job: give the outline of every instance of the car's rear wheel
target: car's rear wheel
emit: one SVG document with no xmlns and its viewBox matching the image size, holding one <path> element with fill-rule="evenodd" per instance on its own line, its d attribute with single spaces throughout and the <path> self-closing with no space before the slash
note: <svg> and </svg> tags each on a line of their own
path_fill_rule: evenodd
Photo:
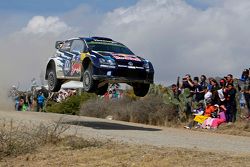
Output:
<svg viewBox="0 0 250 167">
<path fill-rule="evenodd" d="M 134 93 L 136 96 L 143 97 L 147 94 L 149 90 L 150 84 L 140 83 L 134 83 L 132 84 L 133 86 Z"/>
<path fill-rule="evenodd" d="M 91 64 L 89 64 L 88 68 L 84 71 L 83 75 L 82 79 L 83 77 L 83 90 L 87 92 L 91 93 L 95 92 L 97 85 L 97 81 L 92 78 L 93 68 Z"/>
<path fill-rule="evenodd" d="M 97 88 L 96 92 L 94 92 L 98 95 L 103 95 L 107 92 L 108 88 L 108 83 L 106 84 L 101 87 Z"/>
<path fill-rule="evenodd" d="M 57 79 L 55 70 L 53 69 L 49 69 L 48 72 L 48 90 L 52 92 L 57 92 L 61 89 L 62 81 L 63 80 Z"/>
</svg>

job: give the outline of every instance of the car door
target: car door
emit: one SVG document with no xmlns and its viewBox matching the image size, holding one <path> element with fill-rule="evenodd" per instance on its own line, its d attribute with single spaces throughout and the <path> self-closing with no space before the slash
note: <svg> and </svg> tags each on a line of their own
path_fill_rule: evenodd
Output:
<svg viewBox="0 0 250 167">
<path fill-rule="evenodd" d="M 64 78 L 66 78 L 70 77 L 71 67 L 72 54 L 70 54 L 70 50 L 72 42 L 71 40 L 66 40 L 68 41 L 64 41 L 64 43 L 63 43 L 61 48 L 60 48 L 58 53 L 59 53 L 60 60 L 62 64 L 63 65 L 61 65 Z"/>
<path fill-rule="evenodd" d="M 70 54 L 72 55 L 71 62 L 71 69 L 69 75 L 70 77 L 74 77 L 75 78 L 80 79 L 81 75 L 82 68 L 81 57 L 83 53 L 83 51 L 85 47 L 84 43 L 83 41 L 79 39 L 75 39 L 74 41 L 73 39 L 70 49 Z"/>
</svg>

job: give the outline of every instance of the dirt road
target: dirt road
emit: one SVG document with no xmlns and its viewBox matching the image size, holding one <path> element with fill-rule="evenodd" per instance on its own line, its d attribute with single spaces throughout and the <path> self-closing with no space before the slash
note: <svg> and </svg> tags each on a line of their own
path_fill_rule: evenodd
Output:
<svg viewBox="0 0 250 167">
<path fill-rule="evenodd" d="M 47 113 L 27 112 L 5 111 L 0 111 L 0 115 L 1 119 L 9 120 L 10 118 L 16 122 L 36 123 L 45 122 L 43 123 L 56 121 L 62 119 L 65 124 L 70 124 L 70 129 L 66 132 L 70 134 L 76 132 L 79 136 L 100 138 L 104 138 L 119 141 L 137 144 L 144 144 L 156 146 L 170 147 L 189 148 L 194 148 L 200 150 L 216 152 L 227 152 L 235 154 L 250 154 L 250 138 L 248 137 L 235 136 L 218 134 L 206 132 L 199 132 L 182 129 L 170 128 L 166 128 L 154 126 L 150 126 L 132 123 L 117 121 L 93 118 L 76 116 Z"/>
</svg>

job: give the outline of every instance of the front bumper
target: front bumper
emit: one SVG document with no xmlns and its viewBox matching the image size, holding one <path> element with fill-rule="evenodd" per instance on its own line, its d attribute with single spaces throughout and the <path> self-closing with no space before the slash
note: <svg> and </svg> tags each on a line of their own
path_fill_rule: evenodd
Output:
<svg viewBox="0 0 250 167">
<path fill-rule="evenodd" d="M 143 83 L 154 83 L 153 79 L 154 77 L 154 72 L 150 71 L 148 72 L 144 69 L 135 69 L 121 68 L 111 69 L 99 68 L 95 68 L 92 76 L 94 80 L 98 80 L 111 82 L 116 83 L 130 83 L 134 82 Z"/>
</svg>

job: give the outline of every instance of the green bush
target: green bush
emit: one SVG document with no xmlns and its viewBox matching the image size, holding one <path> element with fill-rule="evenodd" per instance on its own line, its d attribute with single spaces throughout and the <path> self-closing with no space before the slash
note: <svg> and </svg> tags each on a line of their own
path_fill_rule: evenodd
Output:
<svg viewBox="0 0 250 167">
<path fill-rule="evenodd" d="M 46 106 L 46 112 L 51 112 L 55 113 L 68 114 L 77 115 L 79 114 L 80 106 L 83 103 L 89 100 L 89 99 L 93 99 L 97 97 L 96 96 L 95 94 L 92 94 L 84 92 L 80 95 L 78 95 L 72 96 L 67 99 L 61 103 L 52 102 L 48 102 Z"/>
</svg>

